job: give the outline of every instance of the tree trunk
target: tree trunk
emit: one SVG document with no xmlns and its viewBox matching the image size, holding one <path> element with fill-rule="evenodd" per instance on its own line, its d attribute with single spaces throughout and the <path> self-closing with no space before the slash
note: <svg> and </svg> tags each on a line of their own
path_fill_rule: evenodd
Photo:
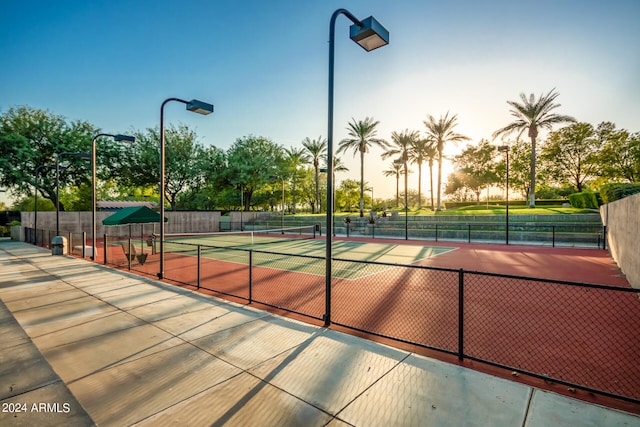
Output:
<svg viewBox="0 0 640 427">
<path fill-rule="evenodd" d="M 319 170 L 317 160 L 314 162 L 315 174 L 315 198 L 314 205 L 312 211 L 312 213 L 319 213 L 321 208 L 320 206 L 319 185 Z"/>
<path fill-rule="evenodd" d="M 398 172 L 396 175 L 396 210 L 399 206 L 399 178 L 400 176 Z"/>
<path fill-rule="evenodd" d="M 529 204 L 529 208 L 535 208 L 535 195 L 536 173 L 536 142 L 537 130 L 533 127 L 529 132 L 529 137 L 530 135 L 532 145 L 531 154 L 531 160 L 530 181 Z"/>
<path fill-rule="evenodd" d="M 361 150 L 360 153 L 361 158 L 360 191 L 360 217 L 364 217 L 364 151 Z"/>
<path fill-rule="evenodd" d="M 434 204 L 433 185 L 433 162 L 431 159 L 429 163 L 430 177 L 430 191 L 431 207 L 432 212 L 434 208 Z"/>
<path fill-rule="evenodd" d="M 419 173 L 418 192 L 418 209 L 420 209 L 422 208 L 421 201 L 421 183 L 422 167 L 421 169 L 422 164 L 420 161 L 418 164 Z"/>
<path fill-rule="evenodd" d="M 440 151 L 438 159 L 438 170 L 437 191 L 437 204 L 436 211 L 441 211 L 441 186 L 442 164 L 442 152 Z"/>
</svg>

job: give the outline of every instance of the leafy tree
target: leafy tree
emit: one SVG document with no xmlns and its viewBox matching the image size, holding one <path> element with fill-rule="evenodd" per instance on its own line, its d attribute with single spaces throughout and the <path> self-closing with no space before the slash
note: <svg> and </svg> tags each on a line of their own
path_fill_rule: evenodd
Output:
<svg viewBox="0 0 640 427">
<path fill-rule="evenodd" d="M 416 141 L 419 140 L 419 131 L 410 131 L 407 129 L 402 132 L 393 131 L 391 136 L 392 144 L 391 143 L 381 157 L 385 159 L 391 157 L 399 156 L 399 159 L 395 160 L 394 163 L 402 163 L 403 167 L 404 181 L 404 188 L 405 198 L 408 198 L 408 163 L 410 159 L 410 153 Z M 409 202 L 406 200 L 406 205 Z"/>
<path fill-rule="evenodd" d="M 523 199 L 527 199 L 530 187 L 530 163 L 531 145 L 529 141 L 522 140 L 518 140 L 505 143 L 510 147 L 509 156 L 509 187 L 514 189 L 520 193 Z M 497 164 L 497 170 L 500 175 L 501 184 L 506 177 L 502 174 L 506 171 L 506 158 L 504 158 Z"/>
<path fill-rule="evenodd" d="M 383 149 L 387 147 L 387 142 L 383 139 L 376 137 L 377 133 L 376 128 L 380 121 L 375 121 L 371 118 L 367 117 L 364 121 L 356 121 L 352 119 L 347 128 L 349 137 L 340 141 L 337 153 L 341 153 L 352 149 L 354 155 L 359 152 L 360 156 L 361 171 L 360 176 L 360 217 L 364 217 L 364 155 L 369 152 L 372 146 L 377 146 Z"/>
<path fill-rule="evenodd" d="M 92 137 L 100 131 L 89 123 L 82 121 L 69 121 L 62 116 L 56 115 L 48 111 L 24 106 L 9 108 L 6 113 L 0 115 L 0 186 L 7 188 L 15 196 L 27 196 L 32 194 L 35 186 L 35 169 L 41 165 L 55 166 L 57 154 L 67 152 L 90 152 Z M 90 167 L 86 161 L 73 156 L 60 157 L 59 183 L 61 188 L 67 185 L 79 185 L 90 180 Z M 55 205 L 57 200 L 55 173 L 55 167 L 40 169 L 41 175 L 38 181 L 38 191 Z M 64 211 L 64 204 L 60 203 L 60 209 Z"/>
<path fill-rule="evenodd" d="M 583 192 L 585 181 L 596 176 L 600 167 L 598 157 L 602 144 L 601 140 L 596 137 L 595 131 L 589 123 L 576 123 L 551 133 L 541 151 L 541 158 L 546 167 L 546 172 L 552 175 L 558 184 L 570 182 L 579 192 Z"/>
<path fill-rule="evenodd" d="M 471 199 L 471 196 L 474 192 L 473 188 L 476 188 L 477 184 L 470 175 L 467 174 L 463 171 L 459 170 L 449 174 L 445 188 L 445 194 L 453 201 L 467 201 Z"/>
<path fill-rule="evenodd" d="M 520 93 L 521 103 L 514 101 L 506 101 L 512 108 L 510 111 L 516 120 L 504 127 L 494 132 L 493 136 L 494 140 L 498 135 L 507 135 L 518 131 L 518 140 L 526 129 L 531 142 L 530 167 L 530 182 L 529 207 L 535 208 L 536 157 L 536 143 L 539 132 L 539 129 L 551 129 L 555 124 L 576 121 L 573 117 L 565 115 L 561 115 L 550 112 L 561 105 L 553 103 L 559 94 L 553 88 L 547 95 L 541 95 L 537 100 L 532 93 L 528 99 L 524 93 Z"/>
<path fill-rule="evenodd" d="M 336 205 L 341 211 L 345 211 L 350 212 L 358 204 L 359 192 L 359 182 L 351 179 L 343 180 L 340 185 L 336 191 Z"/>
<path fill-rule="evenodd" d="M 270 176 L 281 175 L 283 171 L 278 169 L 278 166 L 283 164 L 283 148 L 267 138 L 259 136 L 250 135 L 237 139 L 227 151 L 227 169 L 225 175 L 227 181 L 241 190 L 243 194 L 244 210 L 249 210 L 253 193 L 263 185 L 268 183 L 272 180 Z"/>
<path fill-rule="evenodd" d="M 300 170 L 298 181 L 298 187 L 300 191 L 300 199 L 302 204 L 308 205 L 312 213 L 316 212 L 315 211 L 315 206 L 316 202 L 315 193 L 316 185 L 314 168 L 307 167 Z"/>
<path fill-rule="evenodd" d="M 482 139 L 478 145 L 468 145 L 459 155 L 455 156 L 454 161 L 459 169 L 464 173 L 464 184 L 476 194 L 476 198 L 478 205 L 480 202 L 480 197 L 482 190 L 499 182 L 499 178 L 497 172 L 497 164 L 494 158 L 497 151 L 496 147 L 490 144 L 489 141 Z"/>
<path fill-rule="evenodd" d="M 602 177 L 612 180 L 625 180 L 629 182 L 638 182 L 640 179 L 640 133 L 637 132 L 632 134 L 626 130 L 617 130 L 612 122 L 602 122 L 596 130 L 596 134 L 602 145 L 598 160 L 601 166 L 600 173 Z"/>
<path fill-rule="evenodd" d="M 172 210 L 176 210 L 179 196 L 182 195 L 183 202 L 185 194 L 192 194 L 204 186 L 210 164 L 210 158 L 204 146 L 199 143 L 197 133 L 186 125 L 182 124 L 177 127 L 171 126 L 165 128 L 165 201 L 169 203 Z M 128 153 L 129 163 L 123 165 L 119 179 L 121 183 L 136 187 L 153 185 L 159 183 L 159 127 L 136 133 L 136 142 L 125 149 Z"/>
<path fill-rule="evenodd" d="M 306 150 L 313 165 L 315 174 L 315 200 L 312 206 L 312 213 L 320 212 L 319 174 L 319 169 L 320 159 L 327 157 L 327 140 L 320 137 L 315 140 L 310 140 L 308 137 L 303 140 L 302 144 Z"/>
<path fill-rule="evenodd" d="M 292 147 L 284 150 L 283 168 L 285 176 L 289 177 L 292 186 L 291 190 L 292 202 L 292 213 L 296 214 L 296 207 L 297 185 L 301 175 L 301 170 L 303 166 L 309 163 L 309 159 L 304 149 Z"/>
<path fill-rule="evenodd" d="M 434 161 L 437 157 L 438 154 L 436 142 L 432 139 L 426 138 L 417 138 L 413 143 L 409 154 L 411 162 L 418 165 L 418 171 L 419 175 L 418 184 L 418 197 L 419 203 L 418 208 L 422 207 L 421 201 L 422 197 L 421 185 L 422 181 L 422 164 L 426 161 L 428 162 L 429 170 L 430 184 L 431 206 L 432 211 L 434 207 L 433 186 L 433 169 Z"/>
<path fill-rule="evenodd" d="M 13 210 L 22 211 L 35 211 L 35 197 L 31 196 L 26 196 L 16 201 L 13 207 Z M 48 199 L 39 197 L 37 201 L 38 205 L 38 211 L 55 211 L 56 209 L 55 205 Z M 1 210 L 7 210 L 5 209 L 0 209 Z"/>
<path fill-rule="evenodd" d="M 448 111 L 443 118 L 442 115 L 437 121 L 433 116 L 429 115 L 424 123 L 427 129 L 427 138 L 435 142 L 438 153 L 438 172 L 437 195 L 437 203 L 436 212 L 441 210 L 442 167 L 443 153 L 445 144 L 450 142 L 455 143 L 469 139 L 468 137 L 454 132 L 454 129 L 457 124 L 457 114 L 450 117 Z"/>
</svg>

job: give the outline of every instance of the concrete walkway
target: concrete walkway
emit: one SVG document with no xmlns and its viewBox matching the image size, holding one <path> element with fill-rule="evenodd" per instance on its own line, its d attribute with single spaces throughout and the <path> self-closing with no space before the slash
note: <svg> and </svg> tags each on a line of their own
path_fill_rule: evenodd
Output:
<svg viewBox="0 0 640 427">
<path fill-rule="evenodd" d="M 376 343 L 171 286 L 72 257 L 52 256 L 48 251 L 22 243 L 0 240 L 0 425 L 121 426 L 131 425 L 252 426 L 541 426 L 640 426 L 640 417 L 594 405 Z"/>
</svg>

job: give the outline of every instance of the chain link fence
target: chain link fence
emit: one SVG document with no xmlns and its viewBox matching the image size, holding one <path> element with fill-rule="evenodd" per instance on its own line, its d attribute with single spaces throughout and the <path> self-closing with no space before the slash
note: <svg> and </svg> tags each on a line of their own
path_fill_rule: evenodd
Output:
<svg viewBox="0 0 640 427">
<path fill-rule="evenodd" d="M 640 371 L 636 368 L 640 352 L 640 290 L 627 287 L 610 286 L 413 265 L 404 265 L 333 258 L 331 286 L 326 286 L 324 257 L 246 249 L 171 242 L 165 242 L 165 279 L 305 316 L 355 330 L 477 361 L 600 394 L 640 404 Z M 142 234 L 122 232 L 99 239 L 98 253 L 104 252 L 104 263 L 154 276 L 160 271 L 157 244 L 142 229 Z M 70 247 L 86 240 L 86 236 L 69 235 Z M 36 241 L 41 244 L 50 240 L 39 235 Z"/>
</svg>

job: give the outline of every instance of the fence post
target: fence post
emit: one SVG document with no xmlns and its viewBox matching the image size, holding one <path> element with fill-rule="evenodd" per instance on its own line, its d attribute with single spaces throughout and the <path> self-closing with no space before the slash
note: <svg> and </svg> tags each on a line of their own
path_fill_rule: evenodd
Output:
<svg viewBox="0 0 640 427">
<path fill-rule="evenodd" d="M 468 243 L 471 243 L 471 225 L 472 224 L 468 223 Z"/>
<path fill-rule="evenodd" d="M 436 223 L 435 226 L 435 241 L 438 242 L 438 223 Z"/>
<path fill-rule="evenodd" d="M 606 250 L 607 234 L 607 226 L 605 225 L 604 224 L 602 233 L 603 239 L 603 244 L 602 249 L 605 250 Z"/>
<path fill-rule="evenodd" d="M 461 268 L 458 275 L 458 317 L 458 358 L 461 362 L 464 358 L 464 272 Z"/>
<path fill-rule="evenodd" d="M 107 235 L 105 232 L 103 240 L 103 247 L 104 245 L 103 252 L 103 257 L 104 265 L 108 264 L 107 263 Z"/>
<path fill-rule="evenodd" d="M 128 244 L 129 252 L 127 256 L 128 266 L 129 271 L 131 268 L 131 262 L 132 244 L 131 235 L 129 235 L 128 242 Z"/>
<path fill-rule="evenodd" d="M 249 250 L 249 303 L 252 303 L 252 295 L 253 275 L 252 276 L 253 269 L 253 250 Z"/>
<path fill-rule="evenodd" d="M 552 225 L 552 247 L 555 247 L 555 230 L 556 226 L 554 225 Z"/>
<path fill-rule="evenodd" d="M 197 288 L 199 291 L 201 284 L 201 245 L 198 245 L 197 248 Z"/>
<path fill-rule="evenodd" d="M 82 258 L 86 258 L 86 232 L 83 231 L 82 234 Z M 95 251 L 95 247 L 91 250 Z M 95 256 L 94 257 L 95 259 Z"/>
</svg>

